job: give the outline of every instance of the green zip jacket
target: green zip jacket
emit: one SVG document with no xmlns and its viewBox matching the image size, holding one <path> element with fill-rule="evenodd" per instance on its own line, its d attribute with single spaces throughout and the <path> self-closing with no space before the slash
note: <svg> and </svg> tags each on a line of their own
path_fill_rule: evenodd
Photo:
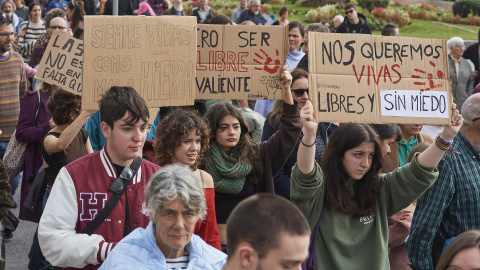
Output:
<svg viewBox="0 0 480 270">
<path fill-rule="evenodd" d="M 434 183 L 439 173 L 436 169 L 427 169 L 420 166 L 417 162 L 417 153 L 410 163 L 391 172 L 380 176 L 381 183 L 379 193 L 377 209 L 373 215 L 362 217 L 356 217 L 337 212 L 327 207 L 324 208 L 323 215 L 315 247 L 316 265 L 317 269 L 361 270 L 366 269 L 390 269 L 387 250 L 388 242 L 388 218 L 409 205 Z M 291 200 L 303 213 L 309 222 L 310 228 L 314 229 L 320 216 L 324 201 L 324 183 L 323 174 L 319 165 L 316 162 L 313 171 L 307 174 L 302 174 L 296 164 L 292 171 L 291 180 Z"/>
</svg>

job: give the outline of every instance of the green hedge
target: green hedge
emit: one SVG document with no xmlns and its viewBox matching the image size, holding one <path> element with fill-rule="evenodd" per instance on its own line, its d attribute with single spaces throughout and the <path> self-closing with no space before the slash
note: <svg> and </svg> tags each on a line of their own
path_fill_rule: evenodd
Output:
<svg viewBox="0 0 480 270">
<path fill-rule="evenodd" d="M 362 7 L 362 8 L 370 11 L 374 9 L 373 8 L 377 7 L 381 7 L 386 8 L 389 6 L 390 2 L 390 0 L 358 0 L 358 5 Z"/>
<path fill-rule="evenodd" d="M 467 17 L 470 12 L 473 12 L 474 15 L 480 15 L 480 1 L 476 0 L 461 0 L 456 2 L 455 2 L 452 8 L 454 15 L 459 14 L 463 17 Z"/>
</svg>

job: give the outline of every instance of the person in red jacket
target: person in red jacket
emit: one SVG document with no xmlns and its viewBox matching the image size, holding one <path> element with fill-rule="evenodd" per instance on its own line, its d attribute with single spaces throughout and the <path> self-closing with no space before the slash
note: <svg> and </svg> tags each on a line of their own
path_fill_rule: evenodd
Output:
<svg viewBox="0 0 480 270">
<path fill-rule="evenodd" d="M 160 167 L 148 161 L 144 160 L 128 185 L 121 185 L 125 192 L 108 216 L 91 235 L 81 233 L 95 218 L 105 206 L 114 193 L 111 188 L 118 177 L 123 171 L 128 171 L 132 163 L 139 155 L 145 141 L 149 128 L 148 120 L 149 112 L 144 100 L 132 87 L 120 87 L 114 86 L 105 93 L 100 101 L 101 122 L 101 130 L 107 141 L 102 150 L 83 157 L 72 162 L 61 169 L 57 177 L 39 224 L 38 235 L 40 246 L 45 257 L 53 266 L 68 268 L 97 269 L 118 242 L 136 228 L 147 226 L 150 219 L 145 203 L 145 188 L 149 179 Z"/>
</svg>

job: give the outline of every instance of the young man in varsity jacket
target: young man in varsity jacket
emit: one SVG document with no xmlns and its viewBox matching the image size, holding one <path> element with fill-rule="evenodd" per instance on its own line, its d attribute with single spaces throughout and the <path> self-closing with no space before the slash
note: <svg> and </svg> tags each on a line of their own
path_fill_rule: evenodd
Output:
<svg viewBox="0 0 480 270">
<path fill-rule="evenodd" d="M 148 120 L 149 112 L 146 103 L 133 88 L 113 86 L 100 100 L 101 124 L 101 130 L 107 141 L 102 150 L 83 157 L 62 168 L 57 177 L 54 184 L 40 222 L 38 233 L 40 245 L 46 259 L 54 266 L 69 268 L 97 269 L 105 259 L 114 246 L 125 236 L 138 227 L 146 227 L 149 222 L 149 217 L 145 208 L 144 197 L 144 191 L 148 180 L 160 167 L 150 162 L 144 160 L 122 196 L 109 215 L 91 235 L 81 233 L 95 218 L 105 206 L 114 193 L 109 189 L 126 166 L 131 164 L 139 154 L 145 141 L 149 128 Z"/>
</svg>

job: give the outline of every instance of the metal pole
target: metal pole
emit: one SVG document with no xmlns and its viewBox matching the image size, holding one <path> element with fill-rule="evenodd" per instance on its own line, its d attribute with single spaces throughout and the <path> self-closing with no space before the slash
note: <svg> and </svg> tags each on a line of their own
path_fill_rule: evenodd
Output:
<svg viewBox="0 0 480 270">
<path fill-rule="evenodd" d="M 118 0 L 113 0 L 113 16 L 118 16 Z"/>
</svg>

